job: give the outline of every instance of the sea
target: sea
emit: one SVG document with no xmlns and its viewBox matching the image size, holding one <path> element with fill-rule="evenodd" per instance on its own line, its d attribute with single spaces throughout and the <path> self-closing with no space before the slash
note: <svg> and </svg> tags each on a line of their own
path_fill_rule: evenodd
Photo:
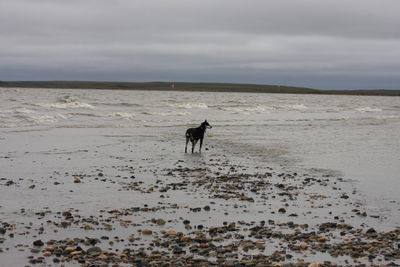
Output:
<svg viewBox="0 0 400 267">
<path fill-rule="evenodd" d="M 239 93 L 204 92 L 74 89 L 38 89 L 0 88 L 0 157 L 13 158 L 20 164 L 20 168 L 4 166 L 2 176 L 12 176 L 17 169 L 24 175 L 34 172 L 34 168 L 47 168 L 23 160 L 27 153 L 57 153 L 85 151 L 95 146 L 108 145 L 123 138 L 135 137 L 135 142 L 147 142 L 152 145 L 163 144 L 163 150 L 169 151 L 168 146 L 183 146 L 172 153 L 184 153 L 185 130 L 190 127 L 196 127 L 205 119 L 214 127 L 206 132 L 203 154 L 210 153 L 214 150 L 221 150 L 225 155 L 246 158 L 251 157 L 258 161 L 288 169 L 319 170 L 353 181 L 358 192 L 365 197 L 365 203 L 372 209 L 384 209 L 387 201 L 399 203 L 400 199 L 400 97 L 294 94 Z M 55 167 L 57 163 L 48 163 Z"/>
</svg>

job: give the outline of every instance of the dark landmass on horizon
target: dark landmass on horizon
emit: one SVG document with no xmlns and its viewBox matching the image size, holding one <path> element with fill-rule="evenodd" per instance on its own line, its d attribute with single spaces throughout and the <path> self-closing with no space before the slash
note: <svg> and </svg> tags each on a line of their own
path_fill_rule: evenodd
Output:
<svg viewBox="0 0 400 267">
<path fill-rule="evenodd" d="M 388 96 L 400 96 L 400 90 L 387 90 L 383 89 L 369 90 L 324 90 L 291 86 L 277 85 L 249 84 L 227 83 L 206 83 L 184 82 L 107 82 L 85 81 L 0 81 L 0 87 L 36 88 L 73 89 L 92 89 L 125 90 L 143 90 L 166 91 L 194 91 L 217 92 L 237 92 L 260 93 L 283 93 L 298 94 L 353 95 Z M 171 88 L 173 83 L 176 88 Z"/>
</svg>

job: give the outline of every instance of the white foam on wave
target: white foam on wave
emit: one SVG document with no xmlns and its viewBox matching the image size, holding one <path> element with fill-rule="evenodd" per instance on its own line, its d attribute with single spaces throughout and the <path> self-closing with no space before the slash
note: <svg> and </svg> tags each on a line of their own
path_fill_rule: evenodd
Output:
<svg viewBox="0 0 400 267">
<path fill-rule="evenodd" d="M 35 113 L 33 112 L 35 111 L 24 108 L 13 108 L 15 109 L 10 109 L 0 110 L 0 117 L 9 117 L 10 115 L 17 114 L 28 114 Z"/>
<path fill-rule="evenodd" d="M 45 114 L 30 114 L 24 113 L 26 114 L 15 114 L 11 120 L 0 120 L 0 128 L 6 128 L 21 127 L 37 125 L 45 124 L 50 123 L 55 123 L 61 120 L 65 120 L 70 118 L 73 116 L 69 114 L 57 114 L 53 115 Z"/>
<path fill-rule="evenodd" d="M 188 112 L 143 112 L 142 114 L 148 115 L 152 115 L 167 116 L 184 116 L 192 114 Z"/>
<path fill-rule="evenodd" d="M 303 104 L 288 104 L 286 105 L 280 105 L 274 106 L 274 108 L 279 109 L 296 110 L 305 110 L 309 108 Z"/>
<path fill-rule="evenodd" d="M 83 108 L 94 109 L 94 106 L 91 105 L 87 103 L 76 101 L 71 101 L 73 102 L 63 103 L 37 103 L 33 105 L 49 108 L 67 109 L 70 108 Z"/>
<path fill-rule="evenodd" d="M 206 109 L 209 107 L 204 103 L 197 103 L 189 102 L 187 103 L 170 104 L 168 105 L 172 107 L 173 107 L 189 109 L 195 108 L 202 109 Z"/>
<path fill-rule="evenodd" d="M 131 118 L 137 115 L 135 113 L 119 112 L 114 112 L 112 113 L 108 113 L 107 116 L 110 117 L 117 117 L 127 119 Z"/>
<path fill-rule="evenodd" d="M 87 103 L 81 102 L 77 100 L 70 98 L 70 96 L 66 95 L 68 96 L 59 97 L 57 101 L 57 103 L 38 103 L 33 105 L 49 108 L 67 109 L 70 108 L 85 108 L 94 109 L 94 106 Z"/>
<path fill-rule="evenodd" d="M 360 107 L 355 109 L 355 110 L 359 112 L 380 112 L 383 110 L 379 108 L 364 107 Z"/>
<path fill-rule="evenodd" d="M 289 110 L 304 110 L 308 109 L 305 105 L 301 104 L 278 105 L 276 105 L 270 106 L 272 105 L 254 104 L 256 105 L 247 105 L 229 106 L 225 106 L 219 107 L 219 109 L 228 111 L 232 111 L 238 113 L 250 113 L 255 112 L 259 113 L 267 111 L 282 109 Z"/>
<path fill-rule="evenodd" d="M 255 105 L 253 106 L 240 106 L 230 107 L 228 106 L 220 107 L 221 110 L 232 111 L 238 113 L 258 112 L 262 112 L 266 111 L 273 110 L 273 107 L 268 106 L 264 105 Z"/>
<path fill-rule="evenodd" d="M 38 114 L 36 115 L 31 115 L 26 117 L 27 120 L 37 124 L 44 123 L 54 123 L 60 120 L 63 120 L 71 118 L 72 116 L 68 114 L 57 114 L 53 115 L 43 114 Z"/>
<path fill-rule="evenodd" d="M 35 111 L 24 108 L 17 108 L 13 111 L 15 111 L 15 113 L 24 114 L 28 114 L 35 113 L 33 112 Z"/>
</svg>

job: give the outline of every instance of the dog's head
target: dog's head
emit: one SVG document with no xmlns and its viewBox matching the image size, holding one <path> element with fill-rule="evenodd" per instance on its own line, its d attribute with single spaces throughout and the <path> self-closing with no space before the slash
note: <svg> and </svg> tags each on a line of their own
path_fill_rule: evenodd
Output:
<svg viewBox="0 0 400 267">
<path fill-rule="evenodd" d="M 206 121 L 208 120 L 206 120 L 201 124 L 205 126 L 205 128 L 210 128 L 211 130 L 212 126 Z"/>
</svg>

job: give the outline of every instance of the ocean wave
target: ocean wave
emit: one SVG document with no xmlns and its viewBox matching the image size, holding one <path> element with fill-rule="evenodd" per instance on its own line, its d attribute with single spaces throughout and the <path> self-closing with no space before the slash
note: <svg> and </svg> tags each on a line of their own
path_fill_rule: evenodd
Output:
<svg viewBox="0 0 400 267">
<path fill-rule="evenodd" d="M 117 103 L 119 102 L 115 103 L 107 103 L 101 102 L 92 103 L 95 105 L 101 105 L 110 106 L 114 106 L 119 107 L 117 106 L 128 107 L 139 107 L 144 106 L 143 104 L 135 103 L 123 102 Z"/>
<path fill-rule="evenodd" d="M 147 115 L 151 115 L 168 116 L 184 116 L 192 114 L 188 112 L 142 112 L 142 114 Z"/>
<path fill-rule="evenodd" d="M 272 106 L 276 109 L 295 110 L 305 110 L 309 108 L 303 104 L 288 104 L 286 105 L 280 105 Z"/>
<path fill-rule="evenodd" d="M 11 120 L 8 116 L 6 120 L 0 120 L 0 128 L 13 128 L 18 127 L 37 126 L 42 124 L 55 123 L 61 120 L 65 120 L 70 118 L 73 116 L 69 114 L 57 114 L 53 115 L 43 114 L 15 114 L 12 118 Z"/>
<path fill-rule="evenodd" d="M 399 119 L 400 117 L 400 116 L 396 115 L 385 115 L 381 116 L 376 116 L 372 118 L 379 120 L 395 119 Z"/>
<path fill-rule="evenodd" d="M 75 101 L 67 103 L 35 103 L 34 105 L 42 107 L 51 108 L 63 109 L 74 108 L 83 108 L 94 109 L 94 106 L 90 105 L 91 104 Z"/>
<path fill-rule="evenodd" d="M 0 116 L 5 116 L 9 117 L 10 115 L 17 114 L 28 114 L 35 113 L 33 112 L 35 111 L 24 108 L 13 108 L 15 109 L 10 109 L 0 110 Z"/>
<path fill-rule="evenodd" d="M 278 105 L 272 105 L 256 104 L 254 105 L 246 105 L 226 106 L 217 106 L 215 107 L 221 110 L 230 111 L 232 111 L 238 113 L 242 113 L 257 112 L 259 113 L 267 111 L 283 109 L 286 110 L 305 110 L 309 108 L 302 104 Z"/>
<path fill-rule="evenodd" d="M 118 112 L 114 112 L 112 113 L 108 113 L 107 116 L 110 117 L 117 117 L 127 119 L 131 118 L 137 115 L 134 113 Z"/>
<path fill-rule="evenodd" d="M 355 110 L 359 112 L 380 112 L 383 110 L 379 108 L 364 107 L 360 107 L 355 109 Z"/>
<path fill-rule="evenodd" d="M 14 111 L 16 113 L 24 114 L 28 114 L 35 113 L 33 112 L 35 111 L 24 108 L 15 108 Z"/>
<path fill-rule="evenodd" d="M 27 120 L 36 123 L 52 123 L 56 122 L 60 120 L 68 119 L 72 117 L 70 114 L 57 114 L 53 115 L 41 114 L 37 114 L 39 115 L 35 115 L 27 116 L 26 118 Z"/>
<path fill-rule="evenodd" d="M 86 117 L 84 116 L 91 117 L 104 117 L 101 114 L 91 113 L 75 112 L 73 113 L 68 113 L 68 115 L 75 116 L 82 116 Z"/>
<path fill-rule="evenodd" d="M 170 107 L 174 107 L 188 109 L 198 108 L 199 109 L 206 109 L 209 107 L 204 103 L 197 103 L 189 102 L 187 103 L 181 103 L 173 104 L 169 104 Z"/>
<path fill-rule="evenodd" d="M 60 97 L 57 99 L 57 103 L 36 103 L 32 105 L 39 106 L 49 108 L 68 109 L 69 108 L 85 108 L 94 109 L 94 106 L 90 104 L 73 99 L 68 96 L 62 96 L 64 97 Z"/>
<path fill-rule="evenodd" d="M 164 101 L 162 102 L 176 103 L 177 102 L 175 98 L 167 98 L 162 100 Z"/>
<path fill-rule="evenodd" d="M 228 106 L 219 107 L 220 110 L 230 111 L 238 113 L 257 112 L 261 112 L 274 109 L 272 107 L 263 105 L 256 105 L 254 106 L 236 106 L 232 107 Z"/>
</svg>

